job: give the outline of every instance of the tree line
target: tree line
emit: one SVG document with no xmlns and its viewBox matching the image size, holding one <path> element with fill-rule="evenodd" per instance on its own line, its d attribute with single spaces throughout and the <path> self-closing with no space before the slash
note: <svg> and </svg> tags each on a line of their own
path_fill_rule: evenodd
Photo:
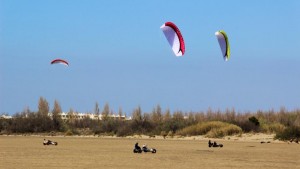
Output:
<svg viewBox="0 0 300 169">
<path fill-rule="evenodd" d="M 207 122 L 217 121 L 232 124 L 240 128 L 241 132 L 254 132 L 275 133 L 277 138 L 284 140 L 294 138 L 300 138 L 300 110 L 288 111 L 283 107 L 278 111 L 271 110 L 267 111 L 245 112 L 241 113 L 234 110 L 236 109 L 227 109 L 226 111 L 214 110 L 209 109 L 205 112 L 188 112 L 176 111 L 171 113 L 169 109 L 163 111 L 159 104 L 153 108 L 152 112 L 143 112 L 141 107 L 139 106 L 132 111 L 132 120 L 110 118 L 109 114 L 114 113 L 110 109 L 109 104 L 106 104 L 101 112 L 98 102 L 95 105 L 94 114 L 98 115 L 102 114 L 102 119 L 95 120 L 88 117 L 81 119 L 74 118 L 74 110 L 70 109 L 68 113 L 69 117 L 67 120 L 63 120 L 60 115 L 62 112 L 61 106 L 57 100 L 54 101 L 54 105 L 52 110 L 50 110 L 48 101 L 41 96 L 38 103 L 38 111 L 34 112 L 28 108 L 21 112 L 14 114 L 12 119 L 0 119 L 0 128 L 1 134 L 28 133 L 62 133 L 66 135 L 110 135 L 125 136 L 137 134 L 170 136 L 177 135 L 181 135 L 184 131 L 188 131 L 192 134 L 198 132 L 190 130 L 197 130 L 197 127 L 191 127 Z M 121 107 L 117 114 L 123 115 Z M 206 125 L 213 125 L 213 123 L 206 123 Z M 210 126 L 211 130 L 214 126 Z M 189 136 L 189 133 L 184 134 Z"/>
</svg>

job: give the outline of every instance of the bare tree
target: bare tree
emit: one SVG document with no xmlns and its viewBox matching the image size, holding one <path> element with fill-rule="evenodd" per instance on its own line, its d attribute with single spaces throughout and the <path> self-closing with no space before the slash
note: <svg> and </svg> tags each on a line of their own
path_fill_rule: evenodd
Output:
<svg viewBox="0 0 300 169">
<path fill-rule="evenodd" d="M 74 112 L 74 111 L 71 107 L 67 114 L 68 120 L 66 120 L 70 123 L 74 124 L 76 119 Z"/>
<path fill-rule="evenodd" d="M 119 120 L 121 120 L 123 115 L 123 112 L 121 107 L 119 107 L 118 116 L 119 114 Z"/>
<path fill-rule="evenodd" d="M 162 122 L 162 111 L 160 105 L 156 105 L 158 106 L 154 109 L 153 110 L 151 116 L 151 120 L 156 124 L 158 124 Z"/>
<path fill-rule="evenodd" d="M 100 116 L 99 118 L 100 114 L 100 110 L 98 102 L 96 102 L 94 112 L 97 117 L 97 122 L 99 122 L 100 118 L 99 120 Z"/>
<path fill-rule="evenodd" d="M 54 106 L 54 107 L 52 111 L 52 115 L 53 129 L 57 131 L 60 131 L 62 128 L 62 121 L 61 116 L 62 110 L 60 105 L 58 101 L 56 100 L 55 99 Z"/>
<path fill-rule="evenodd" d="M 142 111 L 140 106 L 138 106 L 134 111 L 132 117 L 132 118 L 134 121 L 138 121 L 138 122 L 142 121 Z"/>
<path fill-rule="evenodd" d="M 110 111 L 109 105 L 110 104 L 106 103 L 102 112 L 102 120 L 104 121 L 108 120 Z"/>
<path fill-rule="evenodd" d="M 170 121 L 172 117 L 171 116 L 170 110 L 168 109 L 167 109 L 164 115 L 163 120 L 164 122 L 169 121 Z"/>
<path fill-rule="evenodd" d="M 179 120 L 184 120 L 184 116 L 182 112 L 181 111 L 177 111 L 173 113 L 173 119 L 176 120 L 181 121 Z"/>
<path fill-rule="evenodd" d="M 40 132 L 49 131 L 51 128 L 51 120 L 49 116 L 48 117 L 49 111 L 49 105 L 47 101 L 47 100 L 42 97 L 40 97 L 38 105 L 38 109 L 37 118 L 34 122 L 35 129 L 33 130 L 36 132 Z"/>
<path fill-rule="evenodd" d="M 44 116 L 48 116 L 49 110 L 49 105 L 47 101 L 47 100 L 42 97 L 40 97 L 38 105 L 38 112 L 39 116 L 46 117 Z"/>
<path fill-rule="evenodd" d="M 76 124 L 76 120 L 77 121 L 75 112 L 74 111 L 71 107 L 67 114 L 67 118 L 68 117 L 66 121 L 66 123 L 68 126 L 70 130 L 75 131 L 76 127 L 75 128 Z"/>
</svg>

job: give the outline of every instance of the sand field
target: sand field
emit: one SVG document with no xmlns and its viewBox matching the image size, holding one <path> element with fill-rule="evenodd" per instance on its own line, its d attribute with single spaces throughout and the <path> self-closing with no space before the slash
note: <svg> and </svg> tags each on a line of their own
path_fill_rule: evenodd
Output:
<svg viewBox="0 0 300 169">
<path fill-rule="evenodd" d="M 0 169 L 17 169 L 54 168 L 65 169 L 84 168 L 89 169 L 94 168 L 117 169 L 139 169 L 143 168 L 152 169 L 162 168 L 177 169 L 183 169 L 216 168 L 214 169 L 227 168 L 262 168 L 267 169 L 300 168 L 300 145 L 273 141 L 268 144 L 261 144 L 259 139 L 225 139 L 217 140 L 218 143 L 224 144 L 224 148 L 210 148 L 206 145 L 208 139 L 199 137 L 187 139 L 134 138 L 113 138 L 91 137 L 62 137 L 24 136 L 0 136 Z M 157 148 L 157 154 L 148 153 L 136 154 L 132 152 L 136 140 L 141 145 L 145 143 L 150 147 Z M 42 143 L 44 138 L 59 142 L 57 146 L 43 146 Z"/>
</svg>

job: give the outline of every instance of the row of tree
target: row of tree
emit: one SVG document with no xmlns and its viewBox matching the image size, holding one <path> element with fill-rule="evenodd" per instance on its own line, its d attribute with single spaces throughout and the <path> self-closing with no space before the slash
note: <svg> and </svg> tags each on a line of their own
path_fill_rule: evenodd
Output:
<svg viewBox="0 0 300 169">
<path fill-rule="evenodd" d="M 205 112 L 188 112 L 176 111 L 171 113 L 167 108 L 164 112 L 158 104 L 150 113 L 143 112 L 139 105 L 132 113 L 132 120 L 116 119 L 110 118 L 109 114 L 114 113 L 110 109 L 108 104 L 106 104 L 101 112 L 98 103 L 95 104 L 94 114 L 98 115 L 102 114 L 102 119 L 95 120 L 88 117 L 81 119 L 72 118 L 74 112 L 71 108 L 68 113 L 70 118 L 66 120 L 62 120 L 60 115 L 62 112 L 59 102 L 55 100 L 53 109 L 51 111 L 47 100 L 41 97 L 38 104 L 38 112 L 33 112 L 28 108 L 22 112 L 15 114 L 12 119 L 0 119 L 0 127 L 1 133 L 37 133 L 58 132 L 62 132 L 69 135 L 76 134 L 107 134 L 120 136 L 124 136 L 136 134 L 157 135 L 171 135 L 175 134 L 182 129 L 199 123 L 211 121 L 221 121 L 239 126 L 243 132 L 260 132 L 277 133 L 277 135 L 284 135 L 285 139 L 292 137 L 300 137 L 300 114 L 300 110 L 288 111 L 282 107 L 279 111 L 270 110 L 270 111 L 263 111 L 239 113 L 232 109 L 228 109 L 224 112 L 218 110 L 216 111 L 209 109 Z M 118 113 L 120 115 L 124 115 L 121 108 Z M 288 137 L 285 133 L 289 132 Z"/>
</svg>

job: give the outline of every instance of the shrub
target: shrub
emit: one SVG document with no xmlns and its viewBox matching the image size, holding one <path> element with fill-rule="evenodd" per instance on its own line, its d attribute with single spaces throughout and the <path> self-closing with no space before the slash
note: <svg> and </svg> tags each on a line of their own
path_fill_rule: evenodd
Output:
<svg viewBox="0 0 300 169">
<path fill-rule="evenodd" d="M 100 134 L 102 131 L 100 127 L 99 126 L 95 126 L 93 129 L 94 135 Z"/>
<path fill-rule="evenodd" d="M 161 131 L 160 135 L 163 136 L 164 139 L 167 135 L 167 132 L 165 131 Z"/>
<path fill-rule="evenodd" d="M 235 125 L 230 124 L 223 127 L 219 128 L 214 128 L 207 133 L 206 136 L 208 137 L 215 138 L 219 138 L 229 135 L 240 134 L 242 131 L 243 130 L 239 127 Z"/>
<path fill-rule="evenodd" d="M 235 125 L 223 122 L 217 121 L 210 121 L 212 122 L 207 122 L 199 123 L 195 125 L 190 126 L 182 129 L 183 130 L 178 131 L 177 134 L 185 136 L 188 135 L 206 135 L 209 137 L 222 137 L 227 135 L 231 135 L 238 134 L 242 132 L 242 129 L 239 127 Z"/>
<path fill-rule="evenodd" d="M 254 124 L 256 125 L 254 126 L 259 126 L 260 124 L 258 120 L 255 116 L 253 116 L 249 118 L 249 121 L 253 123 Z"/>
<path fill-rule="evenodd" d="M 169 136 L 169 137 L 173 138 L 174 134 L 174 132 L 170 130 L 171 131 L 169 131 L 167 136 Z"/>
<path fill-rule="evenodd" d="M 132 129 L 128 123 L 123 123 L 123 127 L 122 124 L 118 129 L 116 133 L 116 134 L 118 137 L 122 137 L 130 135 L 133 133 Z"/>
<path fill-rule="evenodd" d="M 240 128 L 244 131 L 242 132 L 252 132 L 250 131 L 258 132 L 260 128 L 251 122 L 249 121 L 241 121 L 234 124 L 238 125 L 236 126 L 242 127 Z"/>
<path fill-rule="evenodd" d="M 219 138 L 224 137 L 224 134 L 221 130 L 214 128 L 213 129 L 209 131 L 206 135 L 207 137 L 212 138 Z"/>
<path fill-rule="evenodd" d="M 300 127 L 292 126 L 293 127 L 288 127 L 286 128 L 282 131 L 277 132 L 275 138 L 281 140 L 288 140 L 296 138 L 298 138 L 299 140 L 300 136 Z"/>
<path fill-rule="evenodd" d="M 68 130 L 65 132 L 65 136 L 72 136 L 73 134 L 74 133 L 70 130 Z"/>
<path fill-rule="evenodd" d="M 283 125 L 279 123 L 272 123 L 270 124 L 262 124 L 261 127 L 262 132 L 271 133 L 275 133 L 282 132 L 284 131 L 286 127 Z"/>
<path fill-rule="evenodd" d="M 56 136 L 56 132 L 54 131 L 52 131 L 48 134 L 51 136 Z"/>
</svg>

